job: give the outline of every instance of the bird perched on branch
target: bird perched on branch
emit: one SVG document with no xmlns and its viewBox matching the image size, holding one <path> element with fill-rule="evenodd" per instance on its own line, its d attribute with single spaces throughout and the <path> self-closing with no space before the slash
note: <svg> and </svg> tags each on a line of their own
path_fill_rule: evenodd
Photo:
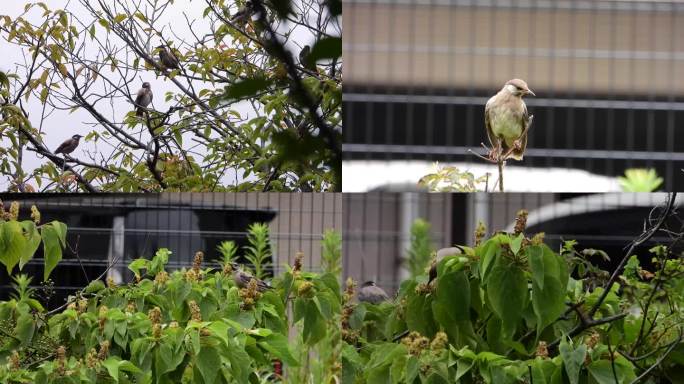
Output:
<svg viewBox="0 0 684 384">
<path fill-rule="evenodd" d="M 485 125 L 488 137 L 492 147 L 489 156 L 492 161 L 502 161 L 510 158 L 521 161 L 526 147 L 528 130 L 533 117 L 528 114 L 526 106 L 522 98 L 526 95 L 536 96 L 528 87 L 527 83 L 520 79 L 513 79 L 508 81 L 498 93 L 487 101 L 485 109 Z"/>
<path fill-rule="evenodd" d="M 178 58 L 174 55 L 172 51 L 165 46 L 161 45 L 157 47 L 159 51 L 159 56 L 160 62 L 163 67 L 168 70 L 175 69 L 179 69 L 179 62 Z"/>
<path fill-rule="evenodd" d="M 257 284 L 257 288 L 259 292 L 263 292 L 267 290 L 273 288 L 261 280 L 257 279 L 251 275 L 245 272 L 235 263 L 230 263 L 233 269 L 232 276 L 235 283 L 239 288 L 244 288 L 248 285 L 251 280 L 256 280 Z"/>
<path fill-rule="evenodd" d="M 241 26 L 246 23 L 250 20 L 255 11 L 254 7 L 251 1 L 246 1 L 243 7 L 241 7 L 232 17 L 231 15 L 230 21 Z"/>
<path fill-rule="evenodd" d="M 311 49 L 309 45 L 305 45 L 301 50 L 299 54 L 299 60 L 301 65 L 306 68 L 312 71 L 316 71 L 316 63 L 311 62 L 311 60 L 309 60 L 309 56 L 311 51 Z"/>
<path fill-rule="evenodd" d="M 153 98 L 153 94 L 151 90 L 150 83 L 148 82 L 144 82 L 141 89 L 137 93 L 136 100 L 135 98 L 136 114 L 137 116 L 142 117 L 145 110 L 151 103 Z"/>
<path fill-rule="evenodd" d="M 76 134 L 71 137 L 71 138 L 66 140 L 56 149 L 54 153 L 57 154 L 63 153 L 61 154 L 67 155 L 71 153 L 76 149 L 79 144 L 80 138 L 84 136 Z"/>
<path fill-rule="evenodd" d="M 358 293 L 358 300 L 361 302 L 367 302 L 373 304 L 378 304 L 385 301 L 389 301 L 389 297 L 383 289 L 379 287 L 372 281 L 368 281 L 361 285 L 361 288 Z"/>
</svg>

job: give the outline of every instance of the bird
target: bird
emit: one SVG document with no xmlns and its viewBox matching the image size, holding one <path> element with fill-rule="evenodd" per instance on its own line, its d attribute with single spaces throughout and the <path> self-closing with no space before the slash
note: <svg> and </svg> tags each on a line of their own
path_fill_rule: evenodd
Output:
<svg viewBox="0 0 684 384">
<path fill-rule="evenodd" d="M 159 56 L 160 62 L 165 69 L 179 69 L 179 60 L 165 45 L 161 45 L 157 47 L 159 51 Z"/>
<path fill-rule="evenodd" d="M 299 60 L 301 65 L 306 68 L 312 71 L 316 71 L 316 65 L 309 60 L 309 56 L 310 52 L 311 49 L 309 45 L 305 45 L 301 50 L 299 54 Z"/>
<path fill-rule="evenodd" d="M 140 117 L 142 116 L 145 109 L 151 103 L 153 98 L 153 94 L 151 90 L 149 82 L 144 82 L 141 89 L 137 93 L 135 101 L 136 109 L 136 115 Z"/>
<path fill-rule="evenodd" d="M 259 279 L 257 279 L 251 275 L 245 272 L 235 263 L 231 263 L 233 270 L 232 276 L 235 283 L 239 288 L 246 288 L 251 280 L 255 279 L 257 283 L 257 291 L 262 292 L 273 288 L 263 281 Z"/>
<path fill-rule="evenodd" d="M 437 276 L 437 266 L 440 261 L 445 257 L 463 253 L 460 247 L 448 247 L 447 248 L 443 248 L 437 251 L 435 259 L 432 263 L 430 267 L 428 275 L 429 277 L 428 284 L 432 282 Z"/>
<path fill-rule="evenodd" d="M 251 1 L 247 1 L 232 17 L 231 15 L 230 21 L 237 24 L 242 25 L 250 20 L 254 11 L 254 7 Z"/>
<path fill-rule="evenodd" d="M 385 301 L 389 301 L 389 297 L 383 289 L 379 287 L 372 281 L 368 281 L 363 283 L 358 293 L 358 300 L 361 302 L 365 302 L 373 304 L 378 304 Z"/>
<path fill-rule="evenodd" d="M 513 79 L 508 81 L 498 93 L 487 101 L 485 108 L 485 125 L 488 137 L 492 147 L 489 158 L 496 161 L 510 158 L 520 161 L 523 157 L 527 142 L 527 134 L 532 118 L 528 113 L 525 103 L 522 98 L 526 95 L 536 96 L 529 88 L 526 82 L 520 79 Z"/>
<path fill-rule="evenodd" d="M 84 136 L 76 134 L 70 138 L 66 140 L 55 150 L 55 154 L 61 154 L 67 155 L 71 153 L 76 149 L 79 144 L 79 139 Z"/>
</svg>

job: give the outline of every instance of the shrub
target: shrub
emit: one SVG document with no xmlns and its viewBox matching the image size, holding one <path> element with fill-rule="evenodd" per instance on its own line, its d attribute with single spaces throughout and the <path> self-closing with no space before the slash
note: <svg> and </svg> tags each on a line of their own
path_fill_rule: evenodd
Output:
<svg viewBox="0 0 684 384">
<path fill-rule="evenodd" d="M 378 304 L 343 302 L 343 382 L 354 383 L 626 383 L 644 379 L 651 383 L 681 383 L 684 368 L 682 335 L 684 331 L 684 263 L 680 255 L 664 245 L 651 249 L 655 269 L 650 271 L 641 267 L 636 257 L 630 257 L 623 274 L 609 279 L 610 274 L 593 265 L 590 259 L 599 251 L 578 252 L 574 241 L 567 241 L 558 253 L 545 244 L 543 234 L 527 237 L 524 233 L 524 215 L 520 215 L 516 233 L 497 233 L 473 247 L 462 246 L 463 254 L 444 257 L 437 265 L 437 277 L 432 281 L 424 274 L 402 281 L 395 301 Z M 649 236 L 641 236 L 636 242 L 645 241 Z M 347 290 L 355 289 L 351 281 Z"/>
<path fill-rule="evenodd" d="M 242 288 L 235 285 L 231 263 L 232 247 L 223 245 L 227 257 L 219 268 L 203 267 L 203 254 L 198 252 L 191 267 L 173 271 L 165 270 L 171 251 L 160 248 L 152 259 L 136 259 L 128 267 L 135 273 L 135 281 L 122 285 L 96 280 L 70 298 L 64 306 L 50 311 L 45 310 L 35 298 L 29 286 L 30 278 L 20 275 L 15 277 L 16 292 L 9 301 L 0 302 L 0 383 L 225 383 L 302 382 L 331 383 L 337 381 L 341 367 L 337 362 L 340 353 L 339 330 L 341 297 L 338 276 L 328 273 L 319 274 L 303 271 L 301 256 L 280 276 L 270 281 L 271 289 L 260 290 L 254 280 Z M 252 227 L 249 235 L 256 252 L 263 252 L 259 245 L 268 240 L 261 228 Z M 339 237 L 327 235 L 327 247 L 339 249 Z M 24 235 L 12 231 L 11 238 Z M 3 228 L 8 221 L 0 221 Z"/>
</svg>

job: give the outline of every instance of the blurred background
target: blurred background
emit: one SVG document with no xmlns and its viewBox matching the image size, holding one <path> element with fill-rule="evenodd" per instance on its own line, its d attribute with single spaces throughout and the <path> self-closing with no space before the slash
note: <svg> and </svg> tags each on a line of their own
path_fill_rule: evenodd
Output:
<svg viewBox="0 0 684 384">
<path fill-rule="evenodd" d="M 481 142 L 487 143 L 484 125 L 484 105 L 510 78 L 524 78 L 537 96 L 526 98 L 528 109 L 535 117 L 523 162 L 507 162 L 507 191 L 599 192 L 620 190 L 616 177 L 629 168 L 653 168 L 664 180 L 660 190 L 684 190 L 682 168 L 684 157 L 684 45 L 684 1 L 601 1 L 347 0 L 344 4 L 343 53 L 346 61 L 344 97 L 345 142 L 344 147 L 344 191 L 393 190 L 414 190 L 420 177 L 430 172 L 432 162 L 450 163 L 477 176 L 496 171 L 466 151 L 470 148 L 482 154 Z"/>
<path fill-rule="evenodd" d="M 7 211 L 12 200 L 20 202 L 20 220 L 29 219 L 31 204 L 40 210 L 43 223 L 58 220 L 67 224 L 67 247 L 64 251 L 62 260 L 51 274 L 55 289 L 49 304 L 61 304 L 68 295 L 82 288 L 105 271 L 109 263 L 113 265 L 106 274 L 117 282 L 131 281 L 133 276 L 126 266 L 135 258 L 151 258 L 159 248 L 167 248 L 173 253 L 169 258 L 168 271 L 190 266 L 197 251 L 204 251 L 204 266 L 217 265 L 222 256 L 216 247 L 223 241 L 234 241 L 239 248 L 238 257 L 243 255 L 242 247 L 248 245 L 247 236 L 249 226 L 255 223 L 267 223 L 269 228 L 273 267 L 269 271 L 276 274 L 283 270 L 285 264 L 291 265 L 297 252 L 304 252 L 304 269 L 320 272 L 321 258 L 321 241 L 326 230 L 340 231 L 342 223 L 342 195 L 330 193 L 323 194 L 305 193 L 165 193 L 152 195 L 124 194 L 100 195 L 70 194 L 8 194 L 0 196 Z M 40 285 L 44 263 L 41 246 L 34 257 L 21 271 L 35 277 L 33 283 Z M 12 290 L 5 267 L 0 269 L 0 300 L 6 300 Z"/>
<path fill-rule="evenodd" d="M 454 245 L 473 245 L 475 227 L 481 220 L 487 228 L 487 237 L 500 230 L 512 232 L 517 212 L 522 209 L 528 210 L 527 237 L 544 231 L 547 244 L 557 252 L 565 240 L 577 240 L 577 250 L 590 248 L 604 250 L 611 259 L 607 261 L 598 257 L 589 259 L 608 271 L 615 267 L 632 241 L 643 232 L 650 214 L 657 218 L 659 211 L 657 207 L 665 203 L 668 197 L 667 193 L 604 193 L 596 194 L 508 193 L 504 194 L 476 193 L 431 194 L 407 192 L 400 193 L 377 192 L 364 194 L 343 194 L 343 278 L 351 277 L 360 282 L 372 280 L 389 292 L 395 292 L 400 282 L 408 277 L 407 261 L 410 251 L 425 249 L 429 252 Z M 660 234 L 634 250 L 644 265 L 649 265 L 651 259 L 648 250 L 656 244 L 668 244 L 670 239 Z M 680 231 L 682 220 L 665 223 Z M 680 195 L 675 202 L 676 209 L 684 205 L 684 199 Z M 429 240 L 421 245 L 426 233 Z"/>
</svg>

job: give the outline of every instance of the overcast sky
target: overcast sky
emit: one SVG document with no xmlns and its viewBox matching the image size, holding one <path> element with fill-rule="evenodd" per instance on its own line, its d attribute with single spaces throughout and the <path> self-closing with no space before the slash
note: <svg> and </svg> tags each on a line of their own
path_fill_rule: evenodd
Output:
<svg viewBox="0 0 684 384">
<path fill-rule="evenodd" d="M 64 140 L 75 134 L 85 135 L 93 129 L 92 124 L 96 121 L 85 111 L 80 109 L 70 115 L 68 111 L 56 111 L 46 119 L 42 128 L 45 133 L 43 139 L 48 148 L 54 151 Z M 190 20 L 198 20 L 193 27 L 194 33 L 201 36 L 207 29 L 208 22 L 202 22 L 202 14 L 206 6 L 205 2 L 200 0 L 178 0 L 165 12 L 166 19 L 162 19 L 160 24 L 154 24 L 158 28 L 162 25 L 169 25 L 164 31 L 169 35 L 164 38 L 170 41 L 174 40 L 169 28 L 179 37 L 194 40 L 183 15 L 184 12 Z M 175 85 L 167 79 L 156 75 L 154 71 L 140 71 L 139 82 L 129 85 L 133 93 L 139 88 L 142 81 L 150 82 L 155 95 L 153 106 L 158 110 L 166 110 L 170 107 L 164 100 L 164 94 L 168 91 L 177 92 Z M 0 70 L 14 72 L 17 67 L 12 63 L 24 63 L 25 59 L 21 48 L 0 38 L 0 51 L 2 55 L 0 62 Z M 132 109 L 130 104 L 126 99 L 118 98 L 111 101 L 111 105 L 103 103 L 98 104 L 98 108 L 105 116 L 113 121 L 120 122 L 125 114 Z M 53 10 L 66 8 L 83 21 L 90 20 L 90 15 L 77 0 L 51 0 L 44 2 Z M 103 153 L 107 156 L 112 148 L 102 141 L 97 144 L 90 142 L 86 143 L 82 141 L 79 148 L 71 155 L 88 162 L 87 153 Z M 2 0 L 0 13 L 15 17 L 24 12 L 25 0 Z M 24 105 L 29 113 L 31 122 L 35 127 L 39 126 L 43 105 L 36 98 L 31 98 Z M 302 45 L 311 44 L 312 36 L 300 29 L 296 31 L 287 46 L 297 54 Z M 38 157 L 34 152 L 24 151 L 24 170 L 28 172 L 50 160 Z M 29 19 L 36 24 L 41 21 L 41 11 L 36 7 L 36 12 L 31 11 Z M 228 171 L 224 179 L 227 184 L 235 181 L 235 172 Z M 86 50 L 85 55 L 93 58 L 96 52 L 94 44 L 89 44 L 90 51 Z M 8 189 L 9 184 L 8 179 L 0 179 L 0 191 Z M 245 117 L 252 109 L 238 106 L 235 108 Z M 124 45 L 110 33 L 110 39 L 118 46 Z M 98 25 L 95 32 L 102 37 L 104 30 Z M 11 145 L 8 141 L 0 141 L 0 145 Z M 153 41 L 155 47 L 159 41 Z M 32 179 L 31 184 L 35 187 L 35 183 Z"/>
</svg>

